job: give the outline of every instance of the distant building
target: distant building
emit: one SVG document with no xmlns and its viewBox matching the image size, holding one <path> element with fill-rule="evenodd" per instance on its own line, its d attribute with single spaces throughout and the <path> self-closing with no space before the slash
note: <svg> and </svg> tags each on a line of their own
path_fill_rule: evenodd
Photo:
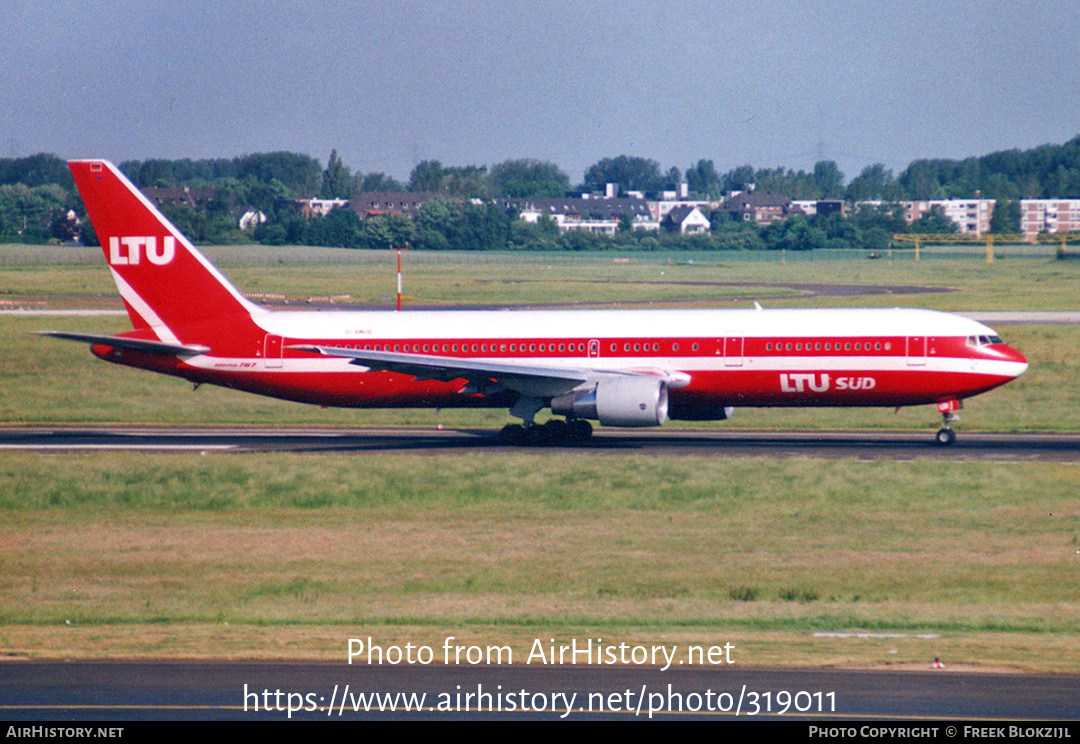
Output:
<svg viewBox="0 0 1080 744">
<path fill-rule="evenodd" d="M 898 203 L 905 208 L 905 221 L 911 225 L 933 209 L 938 209 L 957 226 L 961 234 L 980 235 L 989 231 L 995 200 L 991 199 L 950 199 L 943 200 L 903 201 Z"/>
<path fill-rule="evenodd" d="M 178 188 L 168 188 L 148 187 L 140 190 L 158 206 L 167 205 L 181 205 L 194 208 L 217 197 L 217 190 L 213 188 L 192 188 L 188 187 Z"/>
<path fill-rule="evenodd" d="M 245 230 L 256 227 L 267 222 L 267 216 L 261 211 L 250 207 L 245 209 L 238 222 L 240 230 Z"/>
<path fill-rule="evenodd" d="M 650 214 L 648 202 L 638 198 L 612 197 L 568 198 L 531 198 L 507 200 L 497 200 L 497 204 L 518 209 L 522 221 L 537 222 L 543 217 L 553 220 L 561 231 L 577 230 L 614 235 L 618 230 L 621 221 L 628 217 L 634 229 L 656 230 L 660 225 Z"/>
<path fill-rule="evenodd" d="M 1080 231 L 1080 199 L 1026 199 L 1020 201 L 1021 231 L 1026 235 L 1033 236 L 1043 232 L 1053 234 Z"/>
<path fill-rule="evenodd" d="M 651 217 L 658 222 L 662 222 L 669 212 L 678 207 L 684 206 L 697 207 L 705 214 L 718 207 L 720 203 L 706 200 L 691 200 L 677 197 L 668 192 L 664 192 L 663 199 L 648 201 Z"/>
<path fill-rule="evenodd" d="M 838 213 L 842 216 L 846 218 L 848 213 L 847 204 L 841 200 L 791 200 L 789 207 L 789 215 L 801 214 L 807 216 L 811 216 L 820 215 L 825 216 Z"/>
<path fill-rule="evenodd" d="M 670 232 L 676 232 L 682 234 L 688 234 L 707 233 L 712 225 L 697 206 L 682 205 L 671 210 L 665 215 L 660 227 Z"/>
<path fill-rule="evenodd" d="M 313 198 L 298 200 L 301 213 L 305 218 L 322 217 L 326 217 L 334 208 L 345 208 L 349 206 L 349 201 L 344 199 L 324 199 Z"/>
<path fill-rule="evenodd" d="M 791 208 L 791 200 L 786 197 L 771 191 L 760 192 L 756 191 L 732 192 L 720 210 L 726 212 L 732 220 L 748 222 L 754 222 L 761 225 L 766 225 L 785 219 L 789 216 Z"/>
<path fill-rule="evenodd" d="M 350 199 L 349 206 L 363 218 L 384 215 L 404 215 L 413 216 L 425 203 L 435 200 L 460 201 L 438 193 L 430 192 L 363 192 Z"/>
</svg>

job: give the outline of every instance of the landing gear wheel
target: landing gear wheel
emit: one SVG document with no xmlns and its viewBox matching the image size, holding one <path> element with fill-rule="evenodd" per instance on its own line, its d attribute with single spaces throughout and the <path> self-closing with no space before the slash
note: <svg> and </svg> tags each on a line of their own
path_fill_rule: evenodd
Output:
<svg viewBox="0 0 1080 744">
<path fill-rule="evenodd" d="M 530 446 L 537 446 L 546 444 L 550 441 L 548 437 L 549 432 L 545 430 L 545 427 L 540 425 L 533 425 L 525 427 L 525 436 L 524 443 Z"/>
<path fill-rule="evenodd" d="M 526 437 L 526 428 L 519 424 L 508 424 L 499 431 L 499 439 L 502 444 L 517 446 L 525 443 Z"/>
<path fill-rule="evenodd" d="M 574 442 L 583 442 L 587 441 L 591 438 L 593 430 L 592 426 L 588 421 L 581 419 L 574 419 L 567 422 L 567 430 L 569 441 Z"/>
<path fill-rule="evenodd" d="M 547 443 L 554 444 L 563 444 L 569 440 L 569 427 L 566 421 L 559 419 L 550 419 L 542 425 Z"/>
<path fill-rule="evenodd" d="M 936 434 L 936 444 L 943 446 L 947 446 L 952 444 L 956 441 L 956 436 L 955 432 L 947 428 L 941 428 Z"/>
</svg>

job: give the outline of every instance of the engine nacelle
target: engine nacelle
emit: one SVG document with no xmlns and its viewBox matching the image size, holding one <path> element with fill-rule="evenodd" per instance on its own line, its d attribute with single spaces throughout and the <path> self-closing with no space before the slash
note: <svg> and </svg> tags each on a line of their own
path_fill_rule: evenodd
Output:
<svg viewBox="0 0 1080 744">
<path fill-rule="evenodd" d="M 660 426 L 668 419 L 668 390 L 665 382 L 655 378 L 634 376 L 625 378 L 602 380 L 590 389 L 570 392 L 552 399 L 551 408 L 554 414 L 580 418 L 598 420 L 602 425 L 628 427 Z"/>
</svg>

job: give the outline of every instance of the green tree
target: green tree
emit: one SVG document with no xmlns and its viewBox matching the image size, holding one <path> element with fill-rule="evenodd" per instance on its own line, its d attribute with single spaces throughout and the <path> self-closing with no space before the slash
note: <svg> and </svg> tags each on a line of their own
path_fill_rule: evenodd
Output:
<svg viewBox="0 0 1080 744">
<path fill-rule="evenodd" d="M 352 179 L 348 167 L 344 165 L 335 148 L 331 153 L 326 170 L 323 173 L 322 183 L 320 191 L 320 197 L 326 199 L 333 199 L 338 198 L 347 199 L 352 197 Z"/>
<path fill-rule="evenodd" d="M 435 199 L 426 202 L 418 209 L 413 218 L 413 224 L 414 236 L 412 245 L 419 249 L 426 250 L 446 250 L 450 248 L 449 233 L 459 211 L 459 204 L 439 199 Z"/>
<path fill-rule="evenodd" d="M 720 176 L 717 172 L 712 160 L 701 159 L 694 165 L 687 169 L 685 176 L 690 191 L 694 194 L 712 199 L 716 199 L 724 194 Z"/>
<path fill-rule="evenodd" d="M 309 198 L 318 195 L 322 179 L 322 168 L 317 160 L 309 156 L 281 151 L 282 152 L 260 153 L 242 156 L 234 160 L 235 172 L 232 176 L 242 181 L 250 177 L 264 183 L 269 183 L 275 179 L 281 182 L 294 198 Z"/>
<path fill-rule="evenodd" d="M 945 215 L 943 210 L 939 207 L 935 206 L 911 225 L 911 232 L 922 234 L 939 234 L 956 233 L 959 229 L 957 225 Z"/>
<path fill-rule="evenodd" d="M 831 199 L 842 198 L 844 191 L 843 186 L 844 176 L 835 161 L 819 161 L 814 165 L 813 177 L 822 198 Z"/>
<path fill-rule="evenodd" d="M 438 160 L 424 160 L 416 165 L 410 175 L 409 186 L 409 191 L 439 193 L 443 191 L 444 168 Z"/>
<path fill-rule="evenodd" d="M 514 198 L 561 197 L 571 188 L 569 178 L 559 167 L 553 163 L 529 159 L 503 161 L 492 166 L 488 175 L 489 190 L 492 195 Z"/>
<path fill-rule="evenodd" d="M 542 216 L 534 224 L 518 219 L 511 221 L 507 247 L 512 250 L 553 250 L 560 249 L 560 231 L 555 221 L 546 216 Z"/>
<path fill-rule="evenodd" d="M 51 184 L 58 185 L 70 192 L 74 187 L 73 179 L 65 161 L 53 154 L 41 153 L 21 158 L 0 158 L 0 185 L 20 183 L 29 187 L 33 187 Z"/>
<path fill-rule="evenodd" d="M 615 158 L 604 158 L 588 168 L 585 173 L 584 189 L 588 191 L 603 191 L 608 183 L 618 184 L 621 190 L 656 191 L 661 190 L 666 184 L 657 161 L 639 157 L 621 155 Z"/>
<path fill-rule="evenodd" d="M 486 166 L 471 166 L 444 167 L 442 188 L 445 193 L 456 198 L 487 198 L 489 194 L 486 172 Z"/>
<path fill-rule="evenodd" d="M 845 198 L 850 201 L 867 201 L 884 199 L 887 190 L 894 180 L 892 172 L 879 163 L 864 168 L 862 172 L 848 184 L 845 194 Z"/>
<path fill-rule="evenodd" d="M 307 243 L 311 245 L 348 248 L 358 247 L 361 229 L 367 225 L 361 222 L 356 212 L 350 209 L 334 208 L 324 217 L 310 220 L 307 227 Z"/>
<path fill-rule="evenodd" d="M 1020 233 L 1021 225 L 1021 211 L 1019 202 L 1011 200 L 997 200 L 991 217 L 989 231 L 995 234 Z"/>
<path fill-rule="evenodd" d="M 473 204 L 466 204 L 457 219 L 453 222 L 449 236 L 450 247 L 454 250 L 506 250 L 510 233 L 510 215 L 492 204 L 477 205 Z"/>
<path fill-rule="evenodd" d="M 359 180 L 359 184 L 354 187 L 354 193 L 359 192 L 403 192 L 407 190 L 406 186 L 395 179 L 381 172 L 374 172 L 363 175 L 357 173 L 353 180 Z"/>
</svg>

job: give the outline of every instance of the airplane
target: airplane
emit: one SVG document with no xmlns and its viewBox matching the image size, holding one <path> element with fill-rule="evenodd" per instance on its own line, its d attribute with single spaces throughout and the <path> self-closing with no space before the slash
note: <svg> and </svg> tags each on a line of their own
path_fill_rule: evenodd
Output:
<svg viewBox="0 0 1080 744">
<path fill-rule="evenodd" d="M 327 407 L 380 408 L 503 407 L 522 422 L 503 426 L 499 439 L 508 444 L 578 443 L 593 436 L 592 421 L 612 427 L 653 427 L 672 420 L 725 420 L 736 406 L 936 406 L 944 419 L 934 441 L 947 446 L 957 437 L 951 427 L 963 400 L 1010 382 L 1028 369 L 1026 358 L 985 325 L 953 314 L 917 309 L 795 309 L 491 311 L 272 311 L 247 300 L 117 167 L 105 160 L 72 160 L 69 166 L 134 329 L 114 335 L 46 331 L 45 335 L 90 343 L 94 355 L 110 362 L 263 395 Z M 545 408 L 558 416 L 538 425 L 534 417 Z"/>
</svg>

